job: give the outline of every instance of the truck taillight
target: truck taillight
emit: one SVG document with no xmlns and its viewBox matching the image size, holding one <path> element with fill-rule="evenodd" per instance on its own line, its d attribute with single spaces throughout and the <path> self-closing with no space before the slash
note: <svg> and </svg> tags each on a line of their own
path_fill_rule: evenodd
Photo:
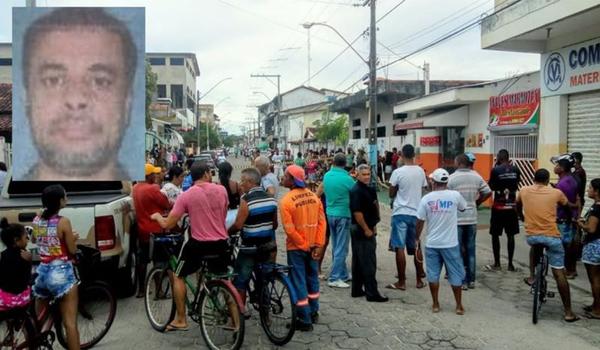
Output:
<svg viewBox="0 0 600 350">
<path fill-rule="evenodd" d="M 95 236 L 97 249 L 102 250 L 100 251 L 114 249 L 116 240 L 116 235 L 114 219 L 112 216 L 102 216 L 95 218 Z"/>
</svg>

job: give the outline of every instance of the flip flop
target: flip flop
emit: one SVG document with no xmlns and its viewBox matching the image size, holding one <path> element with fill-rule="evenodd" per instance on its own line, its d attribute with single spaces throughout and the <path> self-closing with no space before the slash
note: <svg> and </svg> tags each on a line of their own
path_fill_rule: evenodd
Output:
<svg viewBox="0 0 600 350">
<path fill-rule="evenodd" d="M 586 312 L 585 315 L 588 319 L 593 319 L 600 320 L 600 315 L 595 315 L 591 312 Z"/>
<path fill-rule="evenodd" d="M 426 287 L 427 285 L 427 283 L 423 282 L 420 283 L 422 284 L 417 284 L 416 287 L 417 289 L 421 289 Z"/>
<path fill-rule="evenodd" d="M 170 324 L 166 326 L 165 332 L 177 332 L 181 331 L 184 332 L 189 330 L 189 327 L 185 327 L 175 326 Z"/>
<path fill-rule="evenodd" d="M 492 265 L 485 265 L 484 267 L 486 271 L 493 272 L 501 271 L 501 267 L 497 267 Z"/>
<path fill-rule="evenodd" d="M 398 287 L 395 283 L 392 283 L 385 286 L 386 289 L 399 290 L 405 291 L 406 289 L 406 287 L 402 288 Z"/>
<path fill-rule="evenodd" d="M 532 286 L 533 282 L 529 281 L 529 278 L 525 277 L 526 278 L 523 278 L 524 283 L 528 285 L 528 286 Z"/>
<path fill-rule="evenodd" d="M 581 319 L 577 316 L 573 317 L 575 318 L 569 319 L 563 318 L 564 321 L 568 323 L 573 323 L 580 320 Z"/>
</svg>

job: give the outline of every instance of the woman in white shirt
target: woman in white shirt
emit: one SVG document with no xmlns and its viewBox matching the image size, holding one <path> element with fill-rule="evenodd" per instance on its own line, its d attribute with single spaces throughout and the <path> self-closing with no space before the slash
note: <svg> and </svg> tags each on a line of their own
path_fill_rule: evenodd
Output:
<svg viewBox="0 0 600 350">
<path fill-rule="evenodd" d="M 174 166 L 170 168 L 170 169 L 165 178 L 165 182 L 161 190 L 161 191 L 168 199 L 171 205 L 173 205 L 176 199 L 182 191 L 181 186 L 184 180 L 185 174 L 182 168 L 178 166 Z"/>
</svg>

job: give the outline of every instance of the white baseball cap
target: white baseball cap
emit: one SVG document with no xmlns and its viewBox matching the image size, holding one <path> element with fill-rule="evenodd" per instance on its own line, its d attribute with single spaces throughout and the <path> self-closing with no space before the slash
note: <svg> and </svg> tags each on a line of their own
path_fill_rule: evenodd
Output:
<svg viewBox="0 0 600 350">
<path fill-rule="evenodd" d="M 449 178 L 449 174 L 446 170 L 442 168 L 438 168 L 429 175 L 430 178 L 434 181 L 438 183 L 447 183 Z"/>
</svg>

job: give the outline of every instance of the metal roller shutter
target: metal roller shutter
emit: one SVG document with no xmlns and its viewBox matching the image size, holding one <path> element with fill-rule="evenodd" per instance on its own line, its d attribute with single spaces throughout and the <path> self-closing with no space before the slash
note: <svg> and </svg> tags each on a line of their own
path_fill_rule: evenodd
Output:
<svg viewBox="0 0 600 350">
<path fill-rule="evenodd" d="M 590 93 L 576 94 L 569 96 L 568 109 L 568 126 L 567 145 L 569 154 L 577 151 L 582 153 L 583 157 L 583 165 L 586 172 L 588 181 L 594 178 L 600 177 L 600 92 L 594 92 Z M 590 207 L 591 201 L 586 198 L 586 207 Z"/>
</svg>

